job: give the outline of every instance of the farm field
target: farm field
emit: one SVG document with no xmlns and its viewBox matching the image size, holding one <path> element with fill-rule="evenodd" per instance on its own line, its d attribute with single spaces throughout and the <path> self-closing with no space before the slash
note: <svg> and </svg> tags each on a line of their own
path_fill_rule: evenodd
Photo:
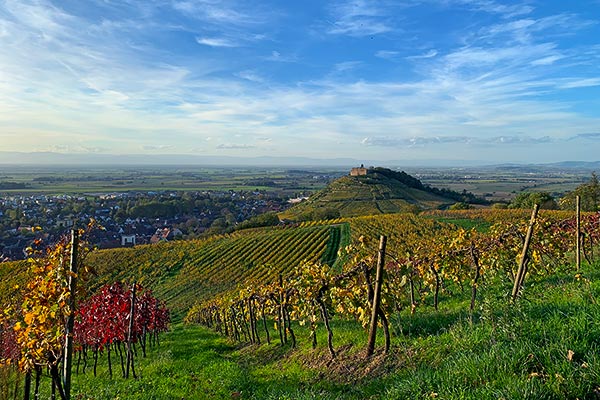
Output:
<svg viewBox="0 0 600 400">
<path fill-rule="evenodd" d="M 216 190 L 285 190 L 292 193 L 300 191 L 312 192 L 324 188 L 331 180 L 349 174 L 347 169 L 314 167 L 301 169 L 238 167 L 162 166 L 158 167 L 143 166 L 111 167 L 47 167 L 1 165 L 0 170 L 0 182 L 17 183 L 21 188 L 3 189 L 0 184 L 0 193 L 12 194 L 41 193 L 61 194 L 175 190 L 188 191 Z M 421 179 L 423 183 L 436 187 L 459 191 L 466 190 L 492 201 L 508 201 L 521 191 L 546 191 L 558 196 L 574 188 L 590 177 L 591 169 L 562 169 L 548 166 L 503 168 L 497 167 L 442 168 L 400 168 Z"/>
<path fill-rule="evenodd" d="M 454 168 L 441 169 L 437 168 L 424 168 L 418 169 L 408 168 L 407 172 L 417 177 L 426 183 L 436 187 L 459 191 L 466 190 L 493 202 L 500 201 L 510 201 L 516 194 L 523 191 L 534 192 L 548 192 L 554 196 L 560 197 L 567 192 L 572 190 L 590 177 L 592 170 L 585 168 L 578 169 L 572 168 L 560 168 L 549 166 L 523 166 L 501 166 Z"/>
<path fill-rule="evenodd" d="M 20 187 L 6 189 L 0 184 L 0 193 L 20 194 L 35 193 L 69 194 L 144 191 L 160 191 L 169 190 L 186 191 L 269 190 L 284 190 L 292 193 L 304 190 L 317 190 L 325 187 L 331 178 L 343 175 L 346 172 L 334 169 L 306 170 L 289 170 L 284 168 L 230 167 L 216 167 L 170 166 L 153 167 L 149 166 L 121 167 L 102 167 L 84 166 L 76 169 L 72 167 L 4 166 L 0 167 L 0 183 L 5 182 L 20 185 Z"/>
</svg>

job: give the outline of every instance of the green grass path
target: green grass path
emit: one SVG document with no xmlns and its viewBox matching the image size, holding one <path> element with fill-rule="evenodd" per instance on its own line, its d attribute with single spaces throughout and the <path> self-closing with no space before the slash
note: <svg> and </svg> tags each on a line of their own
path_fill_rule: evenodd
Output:
<svg viewBox="0 0 600 400">
<path fill-rule="evenodd" d="M 293 362 L 284 365 L 279 361 L 290 351 L 275 344 L 261 347 L 257 353 L 236 346 L 217 334 L 198 326 L 184 326 L 179 324 L 163 337 L 159 346 L 151 350 L 145 360 L 138 356 L 136 370 L 139 376 L 137 380 L 132 379 L 126 380 L 119 376 L 109 379 L 104 357 L 99 361 L 98 376 L 94 378 L 89 367 L 86 375 L 80 374 L 74 377 L 74 398 L 99 400 L 118 399 L 227 399 L 235 398 L 248 399 L 328 399 L 347 398 L 342 394 L 347 391 L 342 385 L 335 387 L 325 382 L 315 387 L 311 385 L 318 378 L 315 371 L 303 368 Z"/>
</svg>

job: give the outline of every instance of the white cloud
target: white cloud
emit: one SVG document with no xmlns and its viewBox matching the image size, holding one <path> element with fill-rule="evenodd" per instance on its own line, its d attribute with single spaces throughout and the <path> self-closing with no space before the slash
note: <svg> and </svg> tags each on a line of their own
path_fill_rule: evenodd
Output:
<svg viewBox="0 0 600 400">
<path fill-rule="evenodd" d="M 215 47 L 238 47 L 239 44 L 227 38 L 219 37 L 197 37 L 196 39 L 197 43 L 208 46 Z"/>
<path fill-rule="evenodd" d="M 234 150 L 238 150 L 249 149 L 255 148 L 255 146 L 246 144 L 221 144 L 216 146 L 216 149 Z"/>
<path fill-rule="evenodd" d="M 397 51 L 384 50 L 380 50 L 375 53 L 375 56 L 379 58 L 391 60 L 396 58 L 401 54 Z"/>
<path fill-rule="evenodd" d="M 141 149 L 152 151 L 162 151 L 166 150 L 171 149 L 175 146 L 171 145 L 145 145 L 141 147 L 143 148 Z"/>
<path fill-rule="evenodd" d="M 273 50 L 275 51 L 272 51 L 270 56 L 263 58 L 268 61 L 283 62 L 297 62 L 298 60 L 297 56 L 293 55 L 288 55 L 286 56 L 282 55 L 279 51 Z"/>
<path fill-rule="evenodd" d="M 438 51 L 434 49 L 432 49 L 427 52 L 427 53 L 419 55 L 409 56 L 405 58 L 409 59 L 426 59 L 435 57 L 438 53 Z"/>
<path fill-rule="evenodd" d="M 330 34 L 346 35 L 358 37 L 376 35 L 392 31 L 393 29 L 386 12 L 376 1 L 356 0 L 351 1 L 337 2 L 331 7 L 334 20 L 330 22 L 331 27 L 326 31 Z"/>
<path fill-rule="evenodd" d="M 479 33 L 479 41 L 488 41 L 492 39 L 502 40 L 504 42 L 508 40 L 520 43 L 533 43 L 540 33 L 544 33 L 545 37 L 571 36 L 576 31 L 586 29 L 598 22 L 583 19 L 573 14 L 569 14 L 563 13 L 544 17 L 536 19 L 531 17 L 524 19 L 513 20 L 489 26 L 483 27 Z"/>
<path fill-rule="evenodd" d="M 362 63 L 361 61 L 348 61 L 344 62 L 338 63 L 334 65 L 334 71 L 337 72 L 343 72 L 353 70 L 359 67 Z"/>
<path fill-rule="evenodd" d="M 242 79 L 244 79 L 253 82 L 261 83 L 265 81 L 264 78 L 263 78 L 254 71 L 250 70 L 243 70 L 245 71 L 241 71 L 235 75 Z"/>
<path fill-rule="evenodd" d="M 245 26 L 264 23 L 266 19 L 260 10 L 260 8 L 255 5 L 250 6 L 246 3 L 242 1 L 237 2 L 224 0 L 220 1 L 191 0 L 185 1 L 173 1 L 172 5 L 174 9 L 191 17 L 197 19 L 222 26 L 224 25 Z"/>
<path fill-rule="evenodd" d="M 558 55 L 551 55 L 546 57 L 545 57 L 535 60 L 530 63 L 533 65 L 550 65 L 564 58 L 564 56 Z"/>
<path fill-rule="evenodd" d="M 583 78 L 581 79 L 571 79 L 565 80 L 561 83 L 558 84 L 558 88 L 563 89 L 571 89 L 587 87 L 600 86 L 600 78 Z"/>
<path fill-rule="evenodd" d="M 393 137 L 366 137 L 360 142 L 366 146 L 409 148 L 417 147 L 444 146 L 451 144 L 457 144 L 470 145 L 476 147 L 484 147 L 492 145 L 523 145 L 544 144 L 554 141 L 548 136 L 534 137 L 519 135 L 486 137 L 476 136 L 414 136 L 404 137 L 400 135 Z"/>
<path fill-rule="evenodd" d="M 529 14 L 534 11 L 533 7 L 526 4 L 507 4 L 504 2 L 499 2 L 492 0 L 449 0 L 450 3 L 461 4 L 466 6 L 474 10 L 480 11 L 488 13 L 501 15 L 504 18 L 511 18 Z"/>
</svg>

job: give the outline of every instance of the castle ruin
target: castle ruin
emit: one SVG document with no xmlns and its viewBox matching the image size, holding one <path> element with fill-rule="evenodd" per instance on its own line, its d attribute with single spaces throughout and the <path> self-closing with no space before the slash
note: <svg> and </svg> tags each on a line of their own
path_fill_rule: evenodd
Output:
<svg viewBox="0 0 600 400">
<path fill-rule="evenodd" d="M 364 167 L 364 166 L 362 163 L 360 167 L 358 167 L 352 168 L 350 172 L 350 176 L 364 176 L 368 174 L 368 169 Z"/>
</svg>

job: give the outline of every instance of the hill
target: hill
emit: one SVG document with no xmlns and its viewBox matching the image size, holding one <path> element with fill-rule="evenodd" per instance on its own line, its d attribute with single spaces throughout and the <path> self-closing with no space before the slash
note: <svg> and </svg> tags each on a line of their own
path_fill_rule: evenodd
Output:
<svg viewBox="0 0 600 400">
<path fill-rule="evenodd" d="M 280 274 L 286 275 L 304 260 L 334 263 L 340 242 L 344 240 L 342 226 L 319 225 L 315 226 L 297 226 L 243 230 L 229 235 L 220 235 L 201 240 L 167 242 L 151 245 L 145 245 L 127 248 L 99 250 L 90 254 L 85 262 L 96 272 L 88 284 L 90 294 L 104 284 L 116 281 L 131 282 L 136 281 L 153 290 L 157 297 L 165 300 L 176 316 L 182 315 L 194 303 L 242 285 L 273 280 Z M 6 262 L 0 264 L 0 304 L 4 304 L 18 292 L 14 285 L 23 286 L 27 280 L 27 262 Z"/>
<path fill-rule="evenodd" d="M 201 240 L 165 242 L 152 245 L 144 245 L 127 248 L 99 250 L 91 253 L 85 261 L 95 271 L 87 285 L 89 293 L 94 293 L 100 286 L 114 281 L 131 282 L 136 281 L 153 290 L 157 297 L 166 301 L 177 317 L 182 317 L 193 304 L 219 295 L 242 286 L 275 281 L 280 273 L 285 277 L 304 261 L 320 261 L 335 266 L 344 261 L 337 258 L 339 248 L 347 245 L 360 236 L 368 237 L 371 244 L 376 244 L 379 234 L 390 235 L 389 248 L 400 254 L 405 248 L 396 248 L 407 242 L 406 234 L 436 230 L 440 228 L 434 221 L 409 214 L 397 214 L 341 219 L 330 221 L 315 221 L 291 226 L 248 229 L 225 235 L 217 235 Z M 22 287 L 27 283 L 27 262 L 0 262 L 0 304 L 5 304 L 19 292 L 15 285 Z M 411 230 L 396 229 L 404 224 L 410 224 Z"/>
<path fill-rule="evenodd" d="M 101 354 L 97 377 L 77 373 L 75 392 L 86 396 L 103 387 L 97 398 L 147 398 L 149 394 L 176 388 L 178 393 L 160 398 L 239 398 L 259 399 L 270 398 L 433 398 L 443 393 L 443 398 L 594 398 L 597 390 L 597 327 L 599 286 L 598 265 L 583 264 L 579 272 L 563 261 L 570 260 L 549 222 L 563 220 L 568 213 L 544 210 L 534 238 L 534 245 L 548 245 L 544 258 L 559 253 L 559 259 L 532 258 L 522 301 L 508 301 L 506 294 L 512 285 L 507 271 L 512 271 L 522 243 L 519 235 L 528 224 L 528 210 L 474 210 L 455 212 L 435 210 L 422 215 L 404 214 L 375 215 L 309 223 L 286 227 L 251 229 L 198 241 L 174 242 L 95 252 L 88 260 L 97 272 L 89 291 L 109 280 L 140 281 L 169 303 L 179 317 L 194 302 L 218 297 L 225 292 L 254 292 L 255 306 L 268 298 L 259 293 L 261 284 L 274 281 L 280 273 L 290 278 L 290 306 L 292 318 L 285 331 L 278 331 L 277 314 L 281 308 L 262 302 L 263 323 L 240 310 L 252 303 L 241 297 L 230 297 L 224 304 L 231 313 L 229 339 L 225 339 L 202 327 L 177 325 L 138 366 L 142 377 L 132 382 L 108 379 L 106 356 Z M 318 316 L 319 331 L 299 320 L 303 284 L 288 273 L 304 259 L 325 261 L 336 266 L 336 250 L 349 242 L 362 243 L 367 254 L 376 254 L 378 235 L 388 235 L 387 259 L 397 261 L 386 265 L 385 304 L 393 340 L 388 355 L 384 354 L 381 334 L 373 358 L 365 359 L 364 352 L 367 333 L 356 321 L 367 302 L 362 279 L 349 280 L 325 294 L 334 333 L 335 360 L 325 348 L 329 337 L 323 322 Z M 9 282 L 21 275 L 23 263 L 0 263 L 0 303 L 4 303 Z M 501 251 L 488 249 L 488 238 L 500 234 L 488 225 L 498 221 L 506 222 Z M 477 287 L 476 308 L 473 304 L 473 274 L 478 272 L 471 263 L 480 264 L 483 279 Z M 456 226 L 468 222 L 477 224 L 483 232 L 464 234 Z M 334 283 L 341 274 L 332 276 L 315 275 L 317 284 Z M 281 333 L 294 331 L 294 351 Z M 518 245 L 510 247 L 512 227 L 520 228 L 512 237 Z M 254 334 L 268 342 L 254 343 Z M 223 326 L 220 320 L 212 325 L 213 330 Z M 234 289 L 252 285 L 250 291 Z"/>
<path fill-rule="evenodd" d="M 426 209 L 445 208 L 454 203 L 461 201 L 480 203 L 483 201 L 468 193 L 460 193 L 445 189 L 432 188 L 424 184 L 419 180 L 404 172 L 399 172 L 384 168 L 369 168 L 366 175 L 358 176 L 345 176 L 334 181 L 326 188 L 318 192 L 305 201 L 280 214 L 280 218 L 296 220 L 319 219 L 334 216 L 349 217 L 392 213 L 413 212 Z"/>
</svg>

